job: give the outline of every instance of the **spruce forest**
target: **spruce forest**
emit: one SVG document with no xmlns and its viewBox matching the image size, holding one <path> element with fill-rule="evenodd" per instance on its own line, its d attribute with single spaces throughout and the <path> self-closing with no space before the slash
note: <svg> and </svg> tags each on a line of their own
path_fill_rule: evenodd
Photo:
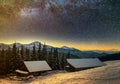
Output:
<svg viewBox="0 0 120 84">
<path fill-rule="evenodd" d="M 23 69 L 24 60 L 25 61 L 40 61 L 44 60 L 47 61 L 47 62 L 52 69 L 53 70 L 63 70 L 65 68 L 66 64 L 66 58 L 69 58 L 70 56 L 70 52 L 67 53 L 69 54 L 58 53 L 58 49 L 56 48 L 51 48 L 50 52 L 49 50 L 48 52 L 46 47 L 45 43 L 42 48 L 41 46 L 41 43 L 39 43 L 39 47 L 37 50 L 34 44 L 32 51 L 31 49 L 25 48 L 22 44 L 21 48 L 17 48 L 16 45 L 16 43 L 14 43 L 12 48 L 10 47 L 7 48 L 9 49 L 4 49 L 0 50 L 0 75 L 6 75 L 4 74 L 14 73 L 16 69 L 21 69 L 19 70 Z"/>
</svg>

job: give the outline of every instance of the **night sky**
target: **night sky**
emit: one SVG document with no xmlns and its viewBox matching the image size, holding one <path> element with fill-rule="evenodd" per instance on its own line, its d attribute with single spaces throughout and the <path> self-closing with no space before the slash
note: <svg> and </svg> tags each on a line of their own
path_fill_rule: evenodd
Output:
<svg viewBox="0 0 120 84">
<path fill-rule="evenodd" d="M 4 10 L 0 11 L 0 43 L 5 43 L 10 44 L 16 42 L 24 43 L 24 44 L 33 42 L 34 41 L 39 41 L 46 44 L 58 47 L 65 46 L 73 47 L 82 50 L 109 50 L 113 49 L 116 50 L 120 50 L 120 26 L 118 21 L 110 18 L 106 19 L 105 16 L 95 13 L 96 15 L 87 13 L 87 15 L 83 14 L 75 13 L 62 14 L 64 15 L 56 14 L 60 12 L 59 11 L 55 14 L 49 10 L 47 9 L 42 9 L 37 7 L 31 6 L 32 7 L 31 10 L 27 9 L 22 9 L 19 11 L 15 12 L 15 16 L 13 12 L 9 11 L 7 13 Z M 8 13 L 13 13 L 12 15 Z"/>
</svg>

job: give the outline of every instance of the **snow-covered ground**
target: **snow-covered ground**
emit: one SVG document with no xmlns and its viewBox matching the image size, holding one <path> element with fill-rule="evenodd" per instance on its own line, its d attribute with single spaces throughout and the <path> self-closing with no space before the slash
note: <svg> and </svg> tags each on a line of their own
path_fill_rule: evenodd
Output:
<svg viewBox="0 0 120 84">
<path fill-rule="evenodd" d="M 118 61 L 109 61 L 104 63 L 108 64 L 106 66 L 90 69 L 76 72 L 72 72 L 58 71 L 54 71 L 50 72 L 45 75 L 33 78 L 33 79 L 28 80 L 24 81 L 20 81 L 10 80 L 6 78 L 2 79 L 0 79 L 0 84 L 120 84 L 120 60 L 116 60 Z"/>
</svg>

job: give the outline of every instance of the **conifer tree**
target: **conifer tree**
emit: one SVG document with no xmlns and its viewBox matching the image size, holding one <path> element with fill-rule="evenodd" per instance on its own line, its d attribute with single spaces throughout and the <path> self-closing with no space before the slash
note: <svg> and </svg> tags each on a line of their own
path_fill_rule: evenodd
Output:
<svg viewBox="0 0 120 84">
<path fill-rule="evenodd" d="M 17 52 L 16 42 L 15 44 L 14 42 L 12 50 L 12 54 L 10 58 L 10 65 L 11 69 L 10 67 L 10 72 L 14 72 L 15 70 L 20 68 L 22 64 L 22 59 L 21 61 L 20 56 Z"/>
<path fill-rule="evenodd" d="M 0 68 L 1 66 L 0 72 L 2 75 L 6 73 L 6 56 L 5 58 L 6 54 L 5 56 L 5 50 L 3 48 L 1 52 L 1 57 L 2 57 L 0 61 L 1 61 L 0 64 Z"/>
<path fill-rule="evenodd" d="M 64 53 L 63 56 L 63 66 L 64 70 L 67 64 L 67 57 Z"/>
<path fill-rule="evenodd" d="M 34 44 L 32 54 L 32 59 L 30 60 L 35 61 L 36 59 L 36 48 Z"/>
<path fill-rule="evenodd" d="M 26 52 L 25 53 L 26 59 L 24 60 L 29 61 L 30 61 L 31 57 L 30 59 L 30 50 L 26 48 Z"/>
<path fill-rule="evenodd" d="M 54 62 L 55 66 L 54 64 L 54 69 L 57 69 L 55 70 L 59 69 L 59 60 L 58 49 L 56 48 L 54 48 L 54 52 L 53 56 Z"/>
<path fill-rule="evenodd" d="M 70 55 L 70 51 L 68 51 L 67 55 L 67 59 L 69 59 L 71 54 Z"/>
<path fill-rule="evenodd" d="M 41 55 L 42 60 L 47 60 L 47 51 L 45 43 L 43 46 L 42 53 L 42 57 Z"/>
<path fill-rule="evenodd" d="M 52 47 L 49 53 L 48 60 L 48 64 L 49 64 L 52 69 L 53 67 L 53 62 L 54 64 L 53 60 L 54 62 L 53 55 L 53 50 Z"/>
<path fill-rule="evenodd" d="M 9 46 L 6 53 L 6 55 L 7 67 L 6 65 L 7 69 L 7 73 L 10 73 L 10 67 L 11 69 L 10 64 L 10 63 L 12 55 L 11 48 Z"/>
<path fill-rule="evenodd" d="M 37 54 L 37 58 L 38 60 L 42 60 L 41 54 L 42 56 L 41 47 L 41 43 L 39 43 L 38 51 Z"/>
<path fill-rule="evenodd" d="M 25 46 L 21 45 L 21 49 L 20 53 L 21 55 L 21 59 L 24 60 L 25 59 L 24 54 L 24 47 Z"/>
</svg>

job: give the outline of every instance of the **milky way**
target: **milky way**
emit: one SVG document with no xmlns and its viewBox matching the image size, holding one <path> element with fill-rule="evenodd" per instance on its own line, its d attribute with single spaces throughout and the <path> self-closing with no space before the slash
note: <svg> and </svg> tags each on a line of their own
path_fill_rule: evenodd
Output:
<svg viewBox="0 0 120 84">
<path fill-rule="evenodd" d="M 106 47 L 110 47 L 107 49 L 120 49 L 116 46 L 120 46 L 120 40 L 119 35 L 120 37 L 120 30 L 119 25 L 120 20 L 109 17 L 108 16 L 110 15 L 104 16 L 106 15 L 97 10 L 82 10 L 80 7 L 79 9 L 77 8 L 69 10 L 68 9 L 66 14 L 66 10 L 62 11 L 59 9 L 58 8 L 53 11 L 47 8 L 43 9 L 37 6 L 32 6 L 28 8 L 21 8 L 21 10 L 17 13 L 18 17 L 16 18 L 11 17 L 6 18 L 6 16 L 2 16 L 2 14 L 0 14 L 0 30 L 1 30 L 0 34 L 0 38 L 1 42 L 3 42 L 7 43 L 17 41 L 24 42 L 26 41 L 27 43 L 27 40 L 32 41 L 36 40 L 48 43 L 53 45 L 58 46 L 57 43 L 61 45 L 67 45 L 68 43 L 68 46 L 75 47 L 81 49 L 80 46 L 85 49 L 86 45 L 88 48 L 88 44 L 95 44 L 96 46 L 97 47 L 93 49 L 99 49 L 100 45 L 106 45 Z M 90 46 L 91 48 L 92 50 L 92 46 Z M 2 12 L 1 10 L 0 13 Z"/>
</svg>

